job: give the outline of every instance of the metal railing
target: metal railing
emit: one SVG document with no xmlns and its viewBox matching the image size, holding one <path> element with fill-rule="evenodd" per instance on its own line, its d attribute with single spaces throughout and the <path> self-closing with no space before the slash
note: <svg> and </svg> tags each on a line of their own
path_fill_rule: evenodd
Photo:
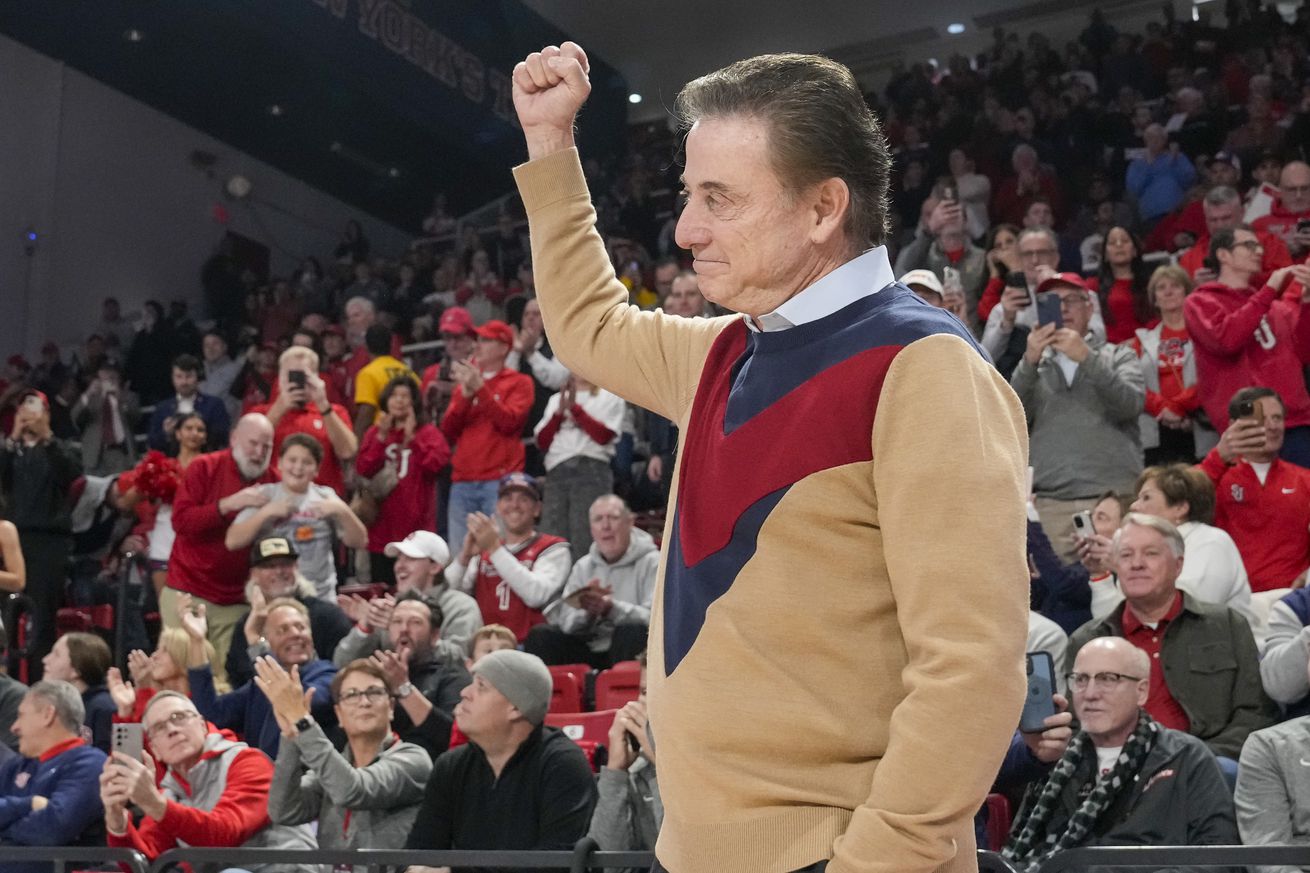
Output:
<svg viewBox="0 0 1310 873">
<path fill-rule="evenodd" d="M 1119 867 L 1164 868 L 1180 866 L 1195 867 L 1217 867 L 1259 865 L 1301 867 L 1310 866 L 1310 846 L 1246 846 L 1242 845 L 1216 846 L 1163 847 L 1147 846 L 1078 848 L 1059 852 L 1039 866 L 1040 873 L 1061 873 L 1098 867 Z"/>
<path fill-rule="evenodd" d="M 141 852 L 132 849 L 86 846 L 78 847 L 20 846 L 4 845 L 3 858 L 6 865 L 17 863 L 51 863 L 55 873 L 64 873 L 77 868 L 69 865 L 89 865 L 100 867 L 110 864 L 118 864 L 129 869 L 133 873 L 148 873 L 151 864 Z"/>
<path fill-rule="evenodd" d="M 476 850 L 300 850 L 257 848 L 185 848 L 169 850 L 161 855 L 150 865 L 148 873 L 174 873 L 183 865 L 217 865 L 248 870 L 266 864 L 336 867 L 343 866 L 363 867 L 372 870 L 403 869 L 412 865 L 459 868 L 464 867 L 521 869 L 532 868 L 563 869 L 575 873 L 604 868 L 629 868 L 648 869 L 654 860 L 651 852 L 599 852 L 594 840 L 585 837 L 571 850 L 540 851 Z"/>
</svg>

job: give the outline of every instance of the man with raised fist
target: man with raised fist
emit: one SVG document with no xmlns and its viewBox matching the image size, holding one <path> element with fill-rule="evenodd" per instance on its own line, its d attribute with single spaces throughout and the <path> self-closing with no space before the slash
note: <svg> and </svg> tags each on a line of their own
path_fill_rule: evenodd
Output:
<svg viewBox="0 0 1310 873">
<path fill-rule="evenodd" d="M 686 136 L 685 195 L 675 241 L 692 253 L 701 294 L 736 315 L 712 319 L 678 318 L 633 307 L 605 251 L 574 142 L 574 120 L 590 90 L 587 55 L 574 43 L 533 53 L 514 69 L 513 94 L 530 161 L 514 170 L 530 223 L 534 272 L 547 335 L 574 373 L 678 424 L 681 438 L 650 631 L 650 715 L 665 810 L 655 865 L 680 873 L 754 873 L 967 870 L 976 866 L 971 818 L 986 794 L 1020 716 L 1028 590 L 1024 556 L 1026 429 L 1020 404 L 960 323 L 895 282 L 885 247 L 890 152 L 850 70 L 818 56 L 772 55 L 743 60 L 686 85 L 676 103 Z M 952 450 L 944 456 L 936 448 L 948 433 Z"/>
</svg>

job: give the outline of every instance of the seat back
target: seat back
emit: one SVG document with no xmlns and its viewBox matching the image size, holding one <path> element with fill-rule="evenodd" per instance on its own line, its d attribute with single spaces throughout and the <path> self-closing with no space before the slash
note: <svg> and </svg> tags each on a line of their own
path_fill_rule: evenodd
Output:
<svg viewBox="0 0 1310 873">
<path fill-rule="evenodd" d="M 617 663 L 611 668 L 597 675 L 595 689 L 595 704 L 597 710 L 618 709 L 627 703 L 637 700 L 640 694 L 640 665 L 635 661 Z"/>
<path fill-rule="evenodd" d="M 588 742 L 600 745 L 607 745 L 609 732 L 616 714 L 616 710 L 602 710 L 593 712 L 548 712 L 545 718 L 546 725 L 561 729 L 568 738 L 578 743 Z"/>
</svg>

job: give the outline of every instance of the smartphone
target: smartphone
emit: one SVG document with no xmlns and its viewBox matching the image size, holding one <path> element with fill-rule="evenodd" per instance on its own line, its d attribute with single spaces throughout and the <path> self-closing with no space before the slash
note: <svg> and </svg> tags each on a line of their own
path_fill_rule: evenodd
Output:
<svg viewBox="0 0 1310 873">
<path fill-rule="evenodd" d="M 303 370 L 293 370 L 288 372 L 288 382 L 294 388 L 305 388 L 307 383 L 307 373 Z"/>
<path fill-rule="evenodd" d="M 1296 228 L 1298 232 L 1305 232 L 1310 231 L 1310 218 L 1303 218 L 1298 221 Z"/>
<path fill-rule="evenodd" d="M 1092 536 L 1095 532 L 1092 523 L 1091 512 L 1086 510 L 1073 515 L 1073 523 L 1076 536 L 1083 538 Z"/>
<path fill-rule="evenodd" d="M 1007 274 L 1005 281 L 1006 287 L 1012 287 L 1026 289 L 1028 286 L 1026 276 L 1022 271 L 1012 271 Z"/>
<path fill-rule="evenodd" d="M 114 723 L 112 727 L 111 744 L 112 751 L 121 752 L 136 761 L 141 761 L 143 749 L 143 727 L 141 723 Z"/>
<path fill-rule="evenodd" d="M 1050 653 L 1038 651 L 1026 653 L 1027 691 L 1019 727 L 1020 731 L 1029 733 L 1042 731 L 1045 719 L 1057 713 L 1053 697 L 1056 691 L 1054 665 Z"/>
<path fill-rule="evenodd" d="M 943 188 L 942 199 L 945 201 L 952 202 L 952 203 L 957 201 L 957 193 L 955 188 L 951 186 Z"/>
<path fill-rule="evenodd" d="M 1257 399 L 1240 403 L 1237 408 L 1237 417 L 1243 419 L 1252 419 L 1263 425 L 1264 417 L 1262 398 Z"/>
<path fill-rule="evenodd" d="M 1040 326 L 1052 324 L 1058 329 L 1063 327 L 1060 298 L 1057 294 L 1048 292 L 1038 296 L 1037 305 L 1037 319 Z"/>
</svg>

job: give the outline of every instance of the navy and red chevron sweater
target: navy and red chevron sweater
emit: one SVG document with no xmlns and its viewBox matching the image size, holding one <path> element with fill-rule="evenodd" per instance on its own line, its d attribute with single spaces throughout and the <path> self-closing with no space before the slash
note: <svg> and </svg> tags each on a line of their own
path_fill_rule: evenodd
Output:
<svg viewBox="0 0 1310 873">
<path fill-rule="evenodd" d="M 809 323 L 774 333 L 750 333 L 741 317 L 684 320 L 630 307 L 604 250 L 576 153 L 568 149 L 515 169 L 529 217 L 537 288 L 553 350 L 576 373 L 679 424 L 682 436 L 650 639 L 650 708 L 665 815 L 656 854 L 664 866 L 679 873 L 784 873 L 829 858 L 828 873 L 971 869 L 972 819 L 1009 744 L 1022 702 L 1028 590 L 1023 486 L 1028 443 L 1018 400 L 955 319 L 894 284 Z"/>
</svg>

